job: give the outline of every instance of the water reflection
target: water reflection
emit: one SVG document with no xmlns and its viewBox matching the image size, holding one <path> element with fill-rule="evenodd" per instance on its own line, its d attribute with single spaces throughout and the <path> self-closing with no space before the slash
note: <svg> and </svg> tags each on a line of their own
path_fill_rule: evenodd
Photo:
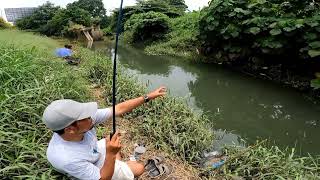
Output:
<svg viewBox="0 0 320 180">
<path fill-rule="evenodd" d="M 225 129 L 228 131 L 217 130 L 216 133 L 223 138 L 214 143 L 218 145 L 225 144 L 229 144 L 244 145 L 240 137 L 245 138 L 248 142 L 252 142 L 259 138 L 269 138 L 279 145 L 292 147 L 296 146 L 298 150 L 304 153 L 309 152 L 314 154 L 318 154 L 320 149 L 320 144 L 316 143 L 317 139 L 320 134 L 319 127 L 320 112 L 319 107 L 314 105 L 305 99 L 302 94 L 291 89 L 281 87 L 272 83 L 248 77 L 241 74 L 226 70 L 218 66 L 189 63 L 181 59 L 164 57 L 151 56 L 147 56 L 137 49 L 123 46 L 119 48 L 119 57 L 120 63 L 124 65 L 127 73 L 137 75 L 139 81 L 148 85 L 148 89 L 153 89 L 161 85 L 165 85 L 169 88 L 172 95 L 187 98 L 187 103 L 196 111 L 204 112 L 209 115 L 216 129 Z M 93 47 L 99 49 L 95 43 Z M 109 51 L 113 48 L 109 45 Z M 104 49 L 107 46 L 103 44 Z"/>
</svg>

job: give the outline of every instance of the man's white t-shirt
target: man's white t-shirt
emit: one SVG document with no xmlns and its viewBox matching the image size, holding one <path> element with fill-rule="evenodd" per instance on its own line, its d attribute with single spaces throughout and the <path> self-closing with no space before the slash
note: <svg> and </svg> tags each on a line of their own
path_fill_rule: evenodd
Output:
<svg viewBox="0 0 320 180">
<path fill-rule="evenodd" d="M 84 137 L 82 141 L 78 142 L 65 141 L 61 136 L 56 133 L 54 133 L 52 138 L 49 143 L 47 151 L 47 157 L 52 166 L 60 172 L 79 179 L 94 180 L 100 179 L 100 169 L 104 164 L 106 149 L 99 150 L 97 143 L 96 129 L 95 128 L 85 133 Z M 98 109 L 96 113 L 92 118 L 94 126 L 104 122 L 112 116 L 112 111 L 109 107 L 105 109 Z"/>
</svg>

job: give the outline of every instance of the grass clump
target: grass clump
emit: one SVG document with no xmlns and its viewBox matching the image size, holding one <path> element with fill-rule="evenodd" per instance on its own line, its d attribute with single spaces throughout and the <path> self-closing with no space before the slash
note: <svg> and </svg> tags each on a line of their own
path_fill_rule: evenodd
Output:
<svg viewBox="0 0 320 180">
<path fill-rule="evenodd" d="M 10 44 L 4 39 L 11 38 L 6 36 L 12 32 L 0 31 L 0 116 L 0 179 L 10 178 L 29 179 L 61 179 L 64 177 L 52 170 L 47 160 L 45 154 L 48 142 L 52 132 L 46 128 L 41 119 L 44 108 L 52 101 L 57 99 L 66 98 L 74 99 L 80 101 L 88 98 L 87 89 L 85 85 L 86 81 L 77 75 L 70 71 L 67 67 L 45 51 L 38 49 L 43 47 L 42 40 L 53 46 L 57 43 L 55 41 L 37 37 L 26 33 L 15 33 L 16 36 L 22 36 L 28 34 L 22 42 L 32 41 L 38 38 L 38 42 L 39 46 L 25 46 L 18 41 L 13 42 L 20 45 Z"/>
<path fill-rule="evenodd" d="M 278 179 L 320 179 L 320 156 L 313 157 L 310 155 L 306 157 L 301 157 L 297 155 L 294 148 L 290 149 L 288 148 L 284 150 L 279 149 L 279 147 L 275 146 L 271 146 L 265 141 L 261 141 L 250 147 L 246 148 L 241 148 L 233 146 L 225 149 L 225 154 L 228 155 L 228 159 L 225 165 L 221 168 L 217 170 L 208 169 L 206 176 L 209 176 L 215 179 L 224 178 L 231 179 L 235 177 L 240 177 L 246 179 L 271 179 L 269 180 Z"/>
</svg>

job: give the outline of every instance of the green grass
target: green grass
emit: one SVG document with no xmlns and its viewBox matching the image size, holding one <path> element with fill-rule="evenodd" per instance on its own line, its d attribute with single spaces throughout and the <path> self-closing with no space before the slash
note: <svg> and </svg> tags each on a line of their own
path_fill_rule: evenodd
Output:
<svg viewBox="0 0 320 180">
<path fill-rule="evenodd" d="M 53 55 L 53 50 L 56 48 L 61 46 L 61 43 L 45 36 L 37 35 L 32 34 L 34 33 L 27 32 L 23 32 L 16 30 L 1 30 L 0 39 L 0 41 L 5 42 L 9 44 L 13 44 L 16 45 L 20 47 L 32 48 L 36 49 L 39 53 L 49 54 L 52 53 Z"/>
<path fill-rule="evenodd" d="M 74 99 L 82 102 L 91 100 L 89 86 L 92 82 L 104 85 L 107 102 L 111 106 L 112 63 L 110 59 L 83 48 L 78 49 L 78 55 L 82 60 L 82 64 L 78 67 L 67 66 L 63 60 L 52 57 L 54 48 L 59 47 L 59 43 L 51 39 L 17 31 L 0 31 L 0 77 L 1 81 L 0 98 L 1 102 L 0 107 L 0 142 L 1 146 L 0 159 L 0 177 L 42 179 L 60 179 L 64 177 L 54 171 L 47 162 L 45 154 L 47 145 L 52 133 L 44 125 L 41 119 L 44 108 L 54 100 L 64 98 Z M 158 148 L 180 156 L 190 162 L 199 158 L 202 149 L 206 149 L 213 138 L 211 132 L 205 129 L 205 119 L 201 117 L 196 117 L 186 105 L 182 104 L 179 100 L 169 98 L 164 100 L 153 101 L 150 107 L 137 109 L 126 118 L 131 119 L 143 115 L 144 122 L 139 130 L 143 134 L 148 135 Z M 118 100 L 122 101 L 145 94 L 144 87 L 137 85 L 134 80 L 119 72 L 118 81 Z M 13 35 L 15 40 L 12 40 Z"/>
<path fill-rule="evenodd" d="M 13 31 L 0 31 L 0 119 L 0 179 L 7 178 L 56 179 L 62 179 L 61 175 L 52 170 L 45 157 L 45 153 L 48 141 L 51 136 L 51 132 L 46 129 L 41 119 L 43 111 L 47 104 L 54 100 L 64 98 L 69 98 L 79 100 L 85 100 L 89 98 L 87 84 L 86 80 L 77 74 L 73 72 L 59 59 L 54 58 L 51 54 L 53 47 L 57 47 L 57 42 L 53 40 L 32 35 L 28 33 L 24 33 Z M 17 40 L 12 42 L 12 38 Z M 24 38 L 20 43 L 20 38 Z M 51 51 L 42 50 L 47 49 Z"/>
<path fill-rule="evenodd" d="M 309 155 L 310 156 L 303 157 L 297 156 L 294 148 L 290 149 L 279 149 L 277 146 L 271 145 L 266 141 L 261 141 L 250 147 L 244 149 L 237 147 L 230 147 L 225 149 L 225 154 L 229 156 L 226 164 L 221 169 L 214 171 L 207 171 L 207 173 L 216 178 L 220 177 L 225 178 L 229 178 L 237 176 L 246 179 L 288 179 L 307 180 L 320 179 L 320 156 L 313 157 Z"/>
</svg>

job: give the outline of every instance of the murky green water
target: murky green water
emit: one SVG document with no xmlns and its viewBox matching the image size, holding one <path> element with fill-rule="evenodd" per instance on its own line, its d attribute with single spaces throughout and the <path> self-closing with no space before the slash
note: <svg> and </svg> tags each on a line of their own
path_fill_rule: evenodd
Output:
<svg viewBox="0 0 320 180">
<path fill-rule="evenodd" d="M 305 153 L 319 154 L 320 150 L 320 144 L 318 139 L 320 136 L 320 107 L 315 105 L 310 101 L 301 93 L 295 90 L 289 88 L 285 88 L 280 85 L 246 76 L 240 73 L 230 71 L 222 68 L 216 65 L 200 64 L 190 63 L 179 58 L 152 56 L 147 56 L 140 50 L 128 47 L 121 46 L 119 50 L 119 62 L 124 65 L 127 73 L 136 75 L 141 83 L 146 84 L 149 90 L 154 89 L 162 85 L 167 86 L 172 96 L 185 97 L 187 102 L 192 109 L 209 115 L 219 137 L 217 143 L 221 144 L 228 143 L 243 144 L 241 139 L 245 139 L 249 143 L 253 142 L 257 139 L 262 139 L 269 138 L 280 146 L 296 147 L 298 153 Z M 93 49 L 103 51 L 109 56 L 113 51 L 113 45 L 102 42 L 93 43 Z"/>
</svg>

